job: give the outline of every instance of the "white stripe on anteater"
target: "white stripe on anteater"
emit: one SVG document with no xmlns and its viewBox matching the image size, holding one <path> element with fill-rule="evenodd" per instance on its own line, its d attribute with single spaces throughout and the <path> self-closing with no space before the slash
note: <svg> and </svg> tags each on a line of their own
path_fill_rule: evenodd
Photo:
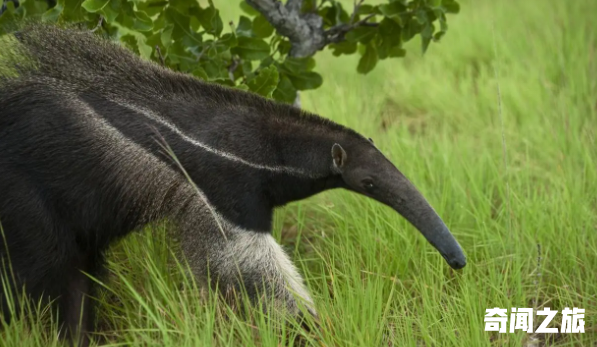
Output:
<svg viewBox="0 0 597 347">
<path fill-rule="evenodd" d="M 65 100 L 68 100 L 72 102 L 74 108 L 79 112 L 92 116 L 92 119 L 98 123 L 97 125 L 104 129 L 108 133 L 119 140 L 118 142 L 131 149 L 135 153 L 135 157 L 140 158 L 141 157 L 150 162 L 150 167 L 160 167 L 160 170 L 165 170 L 174 175 L 170 168 L 162 164 L 160 160 L 157 159 L 143 148 L 130 141 L 127 141 L 126 138 L 121 131 L 111 125 L 86 102 L 79 98 L 75 98 L 71 99 L 65 96 Z M 207 196 L 188 176 L 185 170 L 181 166 L 181 168 L 187 177 L 186 178 L 193 190 L 195 194 L 197 194 L 211 214 L 224 238 L 227 239 L 222 223 L 231 224 L 230 222 L 226 221 L 213 204 L 209 200 Z"/>
<path fill-rule="evenodd" d="M 318 177 L 311 174 L 299 168 L 295 168 L 286 166 L 270 166 L 251 162 L 236 155 L 210 146 L 197 140 L 192 138 L 184 133 L 173 124 L 164 119 L 163 117 L 153 111 L 125 102 L 121 102 L 114 99 L 109 100 L 121 106 L 144 116 L 164 126 L 181 137 L 185 141 L 228 160 L 230 160 L 256 169 L 288 174 L 290 175 L 314 178 Z"/>
</svg>

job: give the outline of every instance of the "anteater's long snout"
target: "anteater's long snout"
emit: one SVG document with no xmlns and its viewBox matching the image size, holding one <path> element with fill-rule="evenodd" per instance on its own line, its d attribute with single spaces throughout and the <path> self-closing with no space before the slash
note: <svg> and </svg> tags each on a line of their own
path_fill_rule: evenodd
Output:
<svg viewBox="0 0 597 347">
<path fill-rule="evenodd" d="M 410 182 L 405 177 L 400 180 L 398 191 L 399 198 L 391 206 L 423 234 L 423 235 L 439 252 L 449 265 L 454 269 L 462 269 L 467 263 L 466 258 L 461 247 L 442 220 L 426 200 Z"/>
<path fill-rule="evenodd" d="M 452 269 L 460 269 L 466 266 L 466 258 L 460 246 L 443 222 L 439 217 L 435 217 L 435 226 L 431 226 L 431 230 L 421 231 L 426 238 L 439 252 Z"/>
</svg>

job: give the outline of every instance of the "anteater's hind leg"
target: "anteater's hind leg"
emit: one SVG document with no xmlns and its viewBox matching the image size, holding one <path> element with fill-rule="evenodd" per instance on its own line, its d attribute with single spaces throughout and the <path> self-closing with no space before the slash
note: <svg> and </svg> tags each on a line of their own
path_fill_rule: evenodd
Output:
<svg viewBox="0 0 597 347">
<path fill-rule="evenodd" d="M 93 330 L 93 317 L 92 302 L 88 296 L 92 285 L 91 280 L 84 272 L 94 275 L 94 269 L 90 267 L 88 261 L 78 254 L 73 254 L 76 244 L 69 247 L 59 241 L 53 244 L 48 239 L 44 248 L 31 247 L 15 244 L 9 245 L 12 271 L 14 276 L 10 283 L 13 291 L 22 292 L 22 287 L 27 298 L 32 300 L 33 306 L 41 299 L 43 304 L 52 303 L 52 312 L 60 329 L 60 336 L 68 341 L 74 346 L 88 346 L 89 342 L 87 334 Z M 13 295 L 13 299 L 18 302 L 23 299 Z M 28 257 L 18 256 L 12 256 L 12 254 L 26 254 Z M 20 314 L 20 309 L 17 305 L 16 313 Z M 25 312 L 29 314 L 34 312 Z"/>
<path fill-rule="evenodd" d="M 77 257 L 72 257 L 71 262 L 63 290 L 58 302 L 59 306 L 58 310 L 58 314 L 63 316 L 60 320 L 62 326 L 61 335 L 69 341 L 75 346 L 83 347 L 88 346 L 90 342 L 90 338 L 89 334 L 95 330 L 95 313 L 93 300 L 89 297 L 94 293 L 93 288 L 93 280 L 88 276 L 97 277 L 100 267 L 104 261 L 98 257 L 92 257 L 90 254 L 82 253 Z"/>
<path fill-rule="evenodd" d="M 244 289 L 255 304 L 261 297 L 264 308 L 268 312 L 272 307 L 268 304 L 273 303 L 276 309 L 286 309 L 292 314 L 299 317 L 303 315 L 301 308 L 306 308 L 309 313 L 316 316 L 312 300 L 297 270 L 281 247 L 269 233 L 253 232 L 236 228 L 225 231 L 225 238 L 221 230 L 213 231 L 203 237 L 196 232 L 184 235 L 182 241 L 183 251 L 193 270 L 203 279 L 208 272 L 213 283 L 217 283 L 220 290 L 226 295 Z"/>
<path fill-rule="evenodd" d="M 95 266 L 81 249 L 76 239 L 76 233 L 56 221 L 54 214 L 45 208 L 43 200 L 28 187 L 12 185 L 10 190 L 5 189 L 6 194 L 0 202 L 0 212 L 3 234 L 0 240 L 0 258 L 3 262 L 1 271 L 9 275 L 4 277 L 5 286 L 0 286 L 0 304 L 5 320 L 9 321 L 22 312 L 18 304 L 24 299 L 19 294 L 24 293 L 34 306 L 41 300 L 43 304 L 52 302 L 53 312 L 57 314 L 59 324 L 62 328 L 62 336 L 73 339 L 76 334 L 89 330 L 91 322 L 89 311 L 90 301 L 84 298 L 90 287 L 89 279 L 79 270 L 94 274 Z M 85 346 L 87 342 L 86 338 L 82 338 L 80 346 Z M 15 305 L 17 309 L 11 310 L 9 300 Z"/>
</svg>

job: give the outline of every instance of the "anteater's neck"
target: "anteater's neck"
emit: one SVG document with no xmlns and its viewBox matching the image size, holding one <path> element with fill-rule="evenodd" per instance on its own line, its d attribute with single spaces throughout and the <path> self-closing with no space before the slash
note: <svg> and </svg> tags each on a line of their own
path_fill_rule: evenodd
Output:
<svg viewBox="0 0 597 347">
<path fill-rule="evenodd" d="M 162 120 L 155 123 L 197 186 L 221 215 L 234 224 L 246 229 L 270 232 L 274 208 L 296 200 L 303 199 L 329 189 L 344 186 L 341 177 L 333 170 L 331 152 L 334 143 L 355 142 L 359 135 L 328 121 L 312 116 L 306 116 L 290 106 L 274 104 L 242 94 L 244 103 L 223 91 L 217 103 L 203 100 L 193 105 L 182 103 L 165 106 L 161 110 Z"/>
</svg>

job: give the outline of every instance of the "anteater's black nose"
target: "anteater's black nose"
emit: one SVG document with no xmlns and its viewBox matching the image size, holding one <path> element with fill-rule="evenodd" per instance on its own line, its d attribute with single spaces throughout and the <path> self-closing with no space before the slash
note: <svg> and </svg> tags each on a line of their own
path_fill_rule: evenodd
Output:
<svg viewBox="0 0 597 347">
<path fill-rule="evenodd" d="M 464 255 L 458 255 L 454 256 L 451 256 L 445 257 L 447 262 L 448 262 L 449 266 L 456 270 L 460 269 L 466 266 L 467 263 L 466 258 Z"/>
</svg>

